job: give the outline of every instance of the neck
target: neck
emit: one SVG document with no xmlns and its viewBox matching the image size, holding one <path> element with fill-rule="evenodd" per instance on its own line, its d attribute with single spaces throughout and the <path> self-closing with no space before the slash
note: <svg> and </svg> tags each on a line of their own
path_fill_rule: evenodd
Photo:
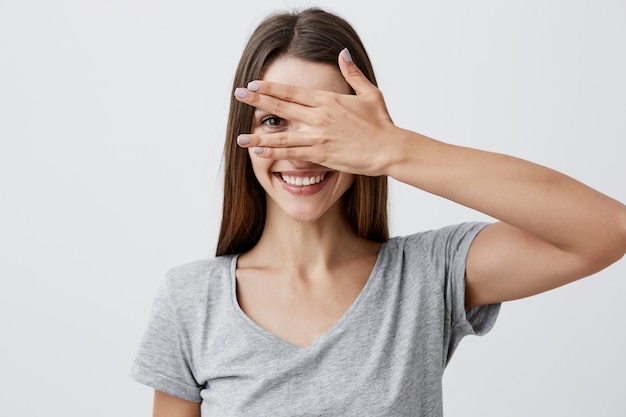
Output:
<svg viewBox="0 0 626 417">
<path fill-rule="evenodd" d="M 269 267 L 277 267 L 291 270 L 299 274 L 307 275 L 318 269 L 330 269 L 350 258 L 351 254 L 357 253 L 366 240 L 358 237 L 354 232 L 338 206 L 330 210 L 317 220 L 309 222 L 301 222 L 281 213 L 269 211 L 262 236 L 259 242 L 248 254 Z"/>
</svg>

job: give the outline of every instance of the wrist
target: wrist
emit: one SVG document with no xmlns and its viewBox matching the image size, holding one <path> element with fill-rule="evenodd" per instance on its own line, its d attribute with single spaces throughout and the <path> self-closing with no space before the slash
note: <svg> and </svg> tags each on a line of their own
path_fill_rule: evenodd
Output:
<svg viewBox="0 0 626 417">
<path fill-rule="evenodd" d="M 389 136 L 386 145 L 387 149 L 385 163 L 383 168 L 384 174 L 397 180 L 405 182 L 405 177 L 408 171 L 414 172 L 422 165 L 421 159 L 425 157 L 428 144 L 438 143 L 436 141 L 420 134 L 406 129 L 396 128 L 394 132 Z"/>
<path fill-rule="evenodd" d="M 405 162 L 408 149 L 409 136 L 411 132 L 393 125 L 391 130 L 385 133 L 384 138 L 381 142 L 382 146 L 378 155 L 376 169 L 376 175 L 384 175 L 392 177 L 394 176 L 394 172 L 399 165 Z"/>
</svg>

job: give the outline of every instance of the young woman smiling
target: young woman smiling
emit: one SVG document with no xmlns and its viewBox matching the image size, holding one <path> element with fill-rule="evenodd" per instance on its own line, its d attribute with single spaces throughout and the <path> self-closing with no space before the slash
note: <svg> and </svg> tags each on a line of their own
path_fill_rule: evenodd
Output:
<svg viewBox="0 0 626 417">
<path fill-rule="evenodd" d="M 225 190 L 222 225 L 216 257 L 172 269 L 155 299 L 153 315 L 132 372 L 136 379 L 155 388 L 154 416 L 262 416 L 442 416 L 441 374 L 461 339 L 468 334 L 485 334 L 494 324 L 501 302 L 537 294 L 595 273 L 621 258 L 626 250 L 626 206 L 558 172 L 517 158 L 450 145 L 393 125 L 361 41 L 346 21 L 320 10 L 311 9 L 299 13 L 274 15 L 262 23 L 250 38 L 236 73 L 225 148 Z M 468 223 L 389 239 L 386 206 L 387 176 L 487 214 L 500 221 L 492 224 Z"/>
</svg>

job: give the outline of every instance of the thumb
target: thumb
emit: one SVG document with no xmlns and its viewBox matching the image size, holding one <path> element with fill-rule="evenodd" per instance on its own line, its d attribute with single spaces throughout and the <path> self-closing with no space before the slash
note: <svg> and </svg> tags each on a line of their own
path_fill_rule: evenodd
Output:
<svg viewBox="0 0 626 417">
<path fill-rule="evenodd" d="M 339 64 L 340 70 L 343 76 L 348 83 L 358 95 L 364 94 L 373 87 L 375 88 L 356 65 L 353 63 L 349 50 L 346 48 L 339 53 Z"/>
</svg>

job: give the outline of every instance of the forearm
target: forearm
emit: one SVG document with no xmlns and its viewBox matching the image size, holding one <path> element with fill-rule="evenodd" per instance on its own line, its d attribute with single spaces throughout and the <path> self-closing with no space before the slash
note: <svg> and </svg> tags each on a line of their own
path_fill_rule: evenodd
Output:
<svg viewBox="0 0 626 417">
<path fill-rule="evenodd" d="M 394 150 L 390 154 L 392 162 L 388 164 L 387 174 L 400 181 L 482 212 L 504 222 L 529 232 L 566 251 L 596 258 L 614 260 L 623 256 L 626 245 L 626 206 L 561 173 L 514 157 L 445 144 L 412 132 L 399 130 L 392 141 Z"/>
</svg>

